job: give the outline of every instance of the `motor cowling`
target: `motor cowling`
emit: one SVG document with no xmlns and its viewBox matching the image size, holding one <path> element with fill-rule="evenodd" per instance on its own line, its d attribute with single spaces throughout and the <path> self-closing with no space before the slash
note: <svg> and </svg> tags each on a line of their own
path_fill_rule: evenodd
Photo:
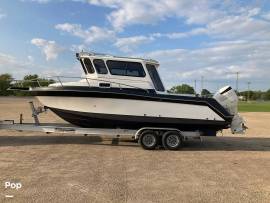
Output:
<svg viewBox="0 0 270 203">
<path fill-rule="evenodd" d="M 235 91 L 230 86 L 226 86 L 222 88 L 214 95 L 214 99 L 216 99 L 233 117 L 231 124 L 231 132 L 234 134 L 242 134 L 248 128 L 245 126 L 245 122 L 244 120 L 238 113 L 238 97 Z"/>
</svg>

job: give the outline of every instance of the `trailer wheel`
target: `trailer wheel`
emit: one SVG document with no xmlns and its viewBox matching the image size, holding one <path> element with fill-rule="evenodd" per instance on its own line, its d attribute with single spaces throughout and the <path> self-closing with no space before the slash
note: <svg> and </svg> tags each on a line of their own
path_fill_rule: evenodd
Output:
<svg viewBox="0 0 270 203">
<path fill-rule="evenodd" d="M 149 130 L 142 132 L 142 133 L 139 139 L 139 142 L 142 147 L 143 148 L 147 150 L 152 150 L 156 148 L 158 141 L 157 136 L 155 132 L 151 130 Z"/>
<path fill-rule="evenodd" d="M 182 145 L 182 137 L 180 133 L 175 131 L 168 131 L 164 133 L 162 137 L 162 143 L 164 148 L 170 150 L 175 150 L 179 149 Z"/>
</svg>

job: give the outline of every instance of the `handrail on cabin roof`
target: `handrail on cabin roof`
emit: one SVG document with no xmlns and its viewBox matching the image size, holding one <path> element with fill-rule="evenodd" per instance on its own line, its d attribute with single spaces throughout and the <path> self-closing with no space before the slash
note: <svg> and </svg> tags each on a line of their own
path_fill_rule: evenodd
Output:
<svg viewBox="0 0 270 203">
<path fill-rule="evenodd" d="M 82 57 L 87 56 L 92 56 L 107 57 L 119 58 L 128 59 L 134 59 L 148 61 L 146 62 L 152 63 L 159 64 L 159 62 L 153 59 L 148 59 L 136 57 L 132 57 L 118 56 L 111 55 L 103 53 L 89 52 L 85 52 L 81 51 L 83 52 L 76 53 L 76 58 L 79 59 Z"/>
</svg>

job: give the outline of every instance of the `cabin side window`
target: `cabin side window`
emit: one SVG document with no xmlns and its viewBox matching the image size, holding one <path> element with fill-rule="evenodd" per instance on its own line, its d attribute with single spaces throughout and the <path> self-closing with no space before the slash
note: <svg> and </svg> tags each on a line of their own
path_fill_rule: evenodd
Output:
<svg viewBox="0 0 270 203">
<path fill-rule="evenodd" d="M 109 60 L 106 63 L 108 67 L 111 74 L 114 75 L 126 76 L 139 77 L 145 77 L 146 74 L 145 73 L 142 64 L 137 62 L 118 61 L 117 61 Z"/>
<path fill-rule="evenodd" d="M 97 73 L 102 74 L 107 74 L 108 72 L 108 71 L 104 62 L 102 59 L 94 59 L 93 61 L 95 68 L 97 72 Z"/>
<path fill-rule="evenodd" d="M 162 83 L 161 79 L 155 66 L 150 64 L 146 64 L 146 67 L 152 81 L 156 90 L 159 91 L 165 91 L 165 89 Z"/>
<path fill-rule="evenodd" d="M 90 73 L 90 74 L 95 72 L 91 61 L 89 58 L 84 58 L 83 60 L 85 67 L 86 68 L 88 73 Z"/>
</svg>

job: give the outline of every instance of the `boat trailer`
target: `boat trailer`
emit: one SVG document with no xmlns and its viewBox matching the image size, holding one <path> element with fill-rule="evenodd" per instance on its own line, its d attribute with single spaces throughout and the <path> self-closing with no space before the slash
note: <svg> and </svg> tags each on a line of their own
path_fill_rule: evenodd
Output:
<svg viewBox="0 0 270 203">
<path fill-rule="evenodd" d="M 75 126 L 71 124 L 66 123 L 41 123 L 38 118 L 39 114 L 43 113 L 47 111 L 47 107 L 35 107 L 33 102 L 29 101 L 30 106 L 34 123 L 23 123 L 23 116 L 24 115 L 20 114 L 20 120 L 18 124 L 13 120 L 0 120 L 0 130 L 15 130 L 20 132 L 24 131 L 35 132 L 43 132 L 48 134 L 52 133 L 67 134 L 71 134 L 89 136 L 107 136 L 111 138 L 127 138 L 132 139 L 139 142 L 140 145 L 145 149 L 149 150 L 157 148 L 157 146 L 162 146 L 166 149 L 171 150 L 177 150 L 182 146 L 184 141 L 191 139 L 199 139 L 202 143 L 201 132 L 199 131 L 180 131 L 179 129 L 171 128 L 167 128 L 145 127 L 137 130 L 125 129 L 116 128 L 118 129 L 96 128 L 84 128 Z"/>
</svg>

